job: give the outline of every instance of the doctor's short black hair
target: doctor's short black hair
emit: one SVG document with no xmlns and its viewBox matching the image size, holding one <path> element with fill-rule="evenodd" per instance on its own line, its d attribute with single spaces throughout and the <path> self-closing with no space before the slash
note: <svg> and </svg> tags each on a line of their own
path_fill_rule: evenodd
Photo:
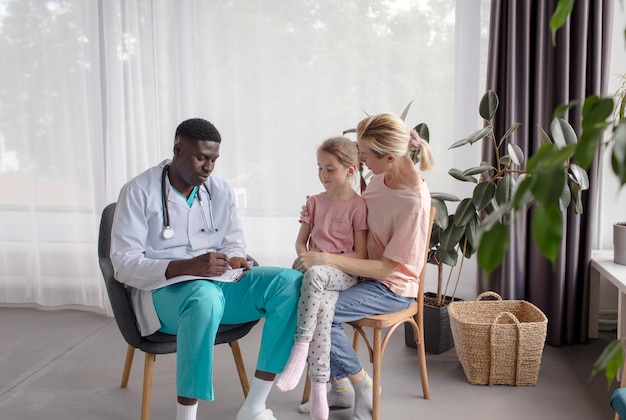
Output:
<svg viewBox="0 0 626 420">
<path fill-rule="evenodd" d="M 178 125 L 175 134 L 175 143 L 179 141 L 180 138 L 184 138 L 192 140 L 206 140 L 221 143 L 221 135 L 215 126 L 210 122 L 201 118 L 193 118 L 184 121 Z"/>
</svg>

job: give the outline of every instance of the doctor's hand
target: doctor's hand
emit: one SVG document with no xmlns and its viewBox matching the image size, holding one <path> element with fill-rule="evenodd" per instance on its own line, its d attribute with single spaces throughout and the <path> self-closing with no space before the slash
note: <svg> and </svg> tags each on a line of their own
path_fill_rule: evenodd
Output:
<svg viewBox="0 0 626 420">
<path fill-rule="evenodd" d="M 217 276 L 223 274 L 229 267 L 229 262 L 227 257 L 225 254 L 216 252 L 208 252 L 190 259 L 176 260 L 170 261 L 166 270 L 166 278 L 171 278 L 176 276 L 185 275 L 205 277 Z"/>
<path fill-rule="evenodd" d="M 235 269 L 238 268 L 244 268 L 247 270 L 251 270 L 251 266 L 250 265 L 246 259 L 241 257 L 232 257 L 230 260 L 230 264 L 231 268 Z"/>
</svg>

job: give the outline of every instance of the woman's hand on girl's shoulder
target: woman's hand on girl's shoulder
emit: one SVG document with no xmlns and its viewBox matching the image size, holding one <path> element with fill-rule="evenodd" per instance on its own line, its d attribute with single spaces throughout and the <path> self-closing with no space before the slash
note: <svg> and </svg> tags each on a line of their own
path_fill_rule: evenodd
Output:
<svg viewBox="0 0 626 420">
<path fill-rule="evenodd" d="M 307 195 L 306 198 L 305 204 L 301 206 L 299 223 L 303 223 L 303 219 L 307 217 L 308 215 L 307 207 L 306 205 L 306 201 L 308 201 L 310 197 L 311 196 Z"/>
</svg>

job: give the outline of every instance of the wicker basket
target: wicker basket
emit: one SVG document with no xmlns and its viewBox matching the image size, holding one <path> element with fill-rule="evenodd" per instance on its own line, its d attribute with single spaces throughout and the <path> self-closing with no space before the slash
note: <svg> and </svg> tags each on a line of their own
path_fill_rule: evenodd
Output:
<svg viewBox="0 0 626 420">
<path fill-rule="evenodd" d="M 536 385 L 546 336 L 547 318 L 537 307 L 528 302 L 520 300 L 504 300 L 495 292 L 485 292 L 477 297 L 475 301 L 451 302 L 448 308 L 452 333 L 458 357 L 468 380 L 471 384 L 485 384 L 492 385 L 499 384 L 520 386 L 525 385 Z M 494 296 L 498 300 L 480 300 L 488 296 Z"/>
</svg>

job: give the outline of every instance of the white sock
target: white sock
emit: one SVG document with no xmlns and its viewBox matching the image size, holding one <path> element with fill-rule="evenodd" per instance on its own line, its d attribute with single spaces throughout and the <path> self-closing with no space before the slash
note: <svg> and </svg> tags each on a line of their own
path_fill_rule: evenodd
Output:
<svg viewBox="0 0 626 420">
<path fill-rule="evenodd" d="M 266 402 L 273 385 L 273 381 L 267 381 L 254 377 L 247 397 L 237 415 L 237 419 L 248 419 L 252 418 L 266 409 Z"/>
<path fill-rule="evenodd" d="M 198 403 L 191 405 L 184 405 L 177 402 L 176 420 L 196 420 L 196 415 L 197 411 Z"/>
<path fill-rule="evenodd" d="M 354 384 L 353 385 L 355 393 L 355 402 L 354 411 L 352 419 L 357 420 L 372 419 L 373 379 L 366 373 L 364 378 L 360 381 Z"/>
<path fill-rule="evenodd" d="M 354 389 L 347 377 L 336 382 L 331 382 L 331 388 L 327 395 L 327 402 L 330 409 L 334 409 L 349 408 L 353 406 L 355 397 Z M 310 401 L 302 404 L 297 408 L 300 413 L 309 413 L 311 404 Z"/>
</svg>

